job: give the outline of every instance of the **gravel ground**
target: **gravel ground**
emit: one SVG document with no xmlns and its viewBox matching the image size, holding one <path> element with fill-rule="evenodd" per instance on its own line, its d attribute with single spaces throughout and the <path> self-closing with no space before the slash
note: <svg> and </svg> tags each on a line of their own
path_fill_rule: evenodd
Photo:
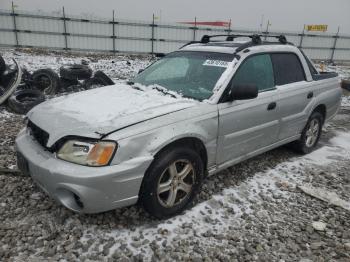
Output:
<svg viewBox="0 0 350 262">
<path fill-rule="evenodd" d="M 195 206 L 178 216 L 167 220 L 156 220 L 150 217 L 138 206 L 130 207 L 95 215 L 78 215 L 52 201 L 35 186 L 30 178 L 8 173 L 0 173 L 0 261 L 72 261 L 76 260 L 89 261 L 169 261 L 173 260 L 200 261 L 350 261 L 350 212 L 307 195 L 297 187 L 301 185 L 318 187 L 336 193 L 344 200 L 350 202 L 350 112 L 349 99 L 343 98 L 343 108 L 336 117 L 326 125 L 318 149 L 309 155 L 303 156 L 297 155 L 286 147 L 279 148 L 239 164 L 205 180 Z M 0 167 L 13 168 L 15 164 L 14 141 L 16 135 L 23 126 L 23 117 L 6 112 L 5 108 L 0 108 Z M 43 55 L 44 64 L 48 58 Z M 22 57 L 29 54 L 20 53 Z"/>
</svg>

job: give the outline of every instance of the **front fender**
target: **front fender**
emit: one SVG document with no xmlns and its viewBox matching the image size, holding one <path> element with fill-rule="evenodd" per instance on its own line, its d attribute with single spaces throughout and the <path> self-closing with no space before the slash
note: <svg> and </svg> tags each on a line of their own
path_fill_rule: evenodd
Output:
<svg viewBox="0 0 350 262">
<path fill-rule="evenodd" d="M 183 138 L 196 138 L 202 141 L 207 151 L 208 159 L 208 166 L 215 164 L 216 149 L 218 126 L 217 112 L 211 112 L 211 113 L 191 118 L 145 132 L 119 140 L 115 139 L 118 143 L 118 150 L 111 164 L 117 164 L 135 157 L 146 156 L 153 156 L 163 148 L 173 142 Z"/>
</svg>

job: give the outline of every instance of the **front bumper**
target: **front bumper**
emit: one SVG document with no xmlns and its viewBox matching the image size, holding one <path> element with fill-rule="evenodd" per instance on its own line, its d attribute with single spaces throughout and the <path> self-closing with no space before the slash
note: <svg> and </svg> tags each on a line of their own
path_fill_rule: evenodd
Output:
<svg viewBox="0 0 350 262">
<path fill-rule="evenodd" d="M 53 198 L 71 210 L 84 213 L 96 213 L 134 204 L 137 202 L 139 192 L 144 173 L 154 158 L 150 157 L 135 158 L 117 165 L 98 167 L 90 167 L 79 165 L 58 159 L 51 153 L 47 151 L 33 139 L 26 130 L 22 130 L 19 134 L 16 140 L 16 148 L 18 155 L 18 167 L 25 173 L 27 172 L 39 186 L 43 190 Z"/>
</svg>

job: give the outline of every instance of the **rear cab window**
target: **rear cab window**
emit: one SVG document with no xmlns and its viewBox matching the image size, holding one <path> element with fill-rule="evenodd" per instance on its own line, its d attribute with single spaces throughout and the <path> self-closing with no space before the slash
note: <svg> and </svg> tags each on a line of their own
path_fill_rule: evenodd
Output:
<svg viewBox="0 0 350 262">
<path fill-rule="evenodd" d="M 275 78 L 275 85 L 279 86 L 302 81 L 306 81 L 305 73 L 300 60 L 296 54 L 292 53 L 270 53 L 271 56 Z"/>
</svg>

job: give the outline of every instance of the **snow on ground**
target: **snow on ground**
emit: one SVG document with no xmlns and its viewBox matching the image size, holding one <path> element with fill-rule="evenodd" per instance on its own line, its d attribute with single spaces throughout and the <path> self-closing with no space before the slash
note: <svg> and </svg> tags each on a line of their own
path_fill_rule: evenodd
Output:
<svg viewBox="0 0 350 262">
<path fill-rule="evenodd" d="M 337 161 L 350 159 L 350 133 L 338 132 L 334 138 L 330 139 L 328 144 L 303 157 L 295 157 L 274 167 L 264 172 L 257 173 L 251 178 L 237 186 L 224 189 L 223 191 L 218 194 L 212 196 L 210 200 L 200 203 L 183 215 L 160 222 L 155 225 L 151 224 L 147 224 L 131 230 L 125 229 L 118 229 L 107 232 L 96 228 L 91 228 L 85 231 L 82 238 L 83 244 L 97 236 L 108 239 L 112 238 L 115 244 L 110 247 L 109 251 L 109 255 L 113 255 L 116 250 L 127 247 L 134 254 L 139 254 L 143 251 L 144 257 L 151 257 L 153 253 L 152 248 L 147 244 L 154 243 L 161 245 L 165 241 L 170 244 L 175 239 L 178 241 L 185 240 L 189 238 L 200 241 L 209 229 L 211 234 L 218 235 L 222 234 L 233 228 L 240 230 L 242 219 L 242 213 L 246 214 L 252 212 L 251 205 L 262 205 L 264 200 L 261 195 L 271 196 L 276 195 L 281 198 L 288 200 L 290 194 L 282 188 L 285 187 L 291 187 L 295 188 L 299 185 L 302 185 L 302 177 L 306 167 L 316 164 L 322 167 L 333 163 Z M 201 242 L 202 248 L 210 248 L 218 240 L 209 238 L 208 241 Z M 93 253 L 97 250 L 103 250 L 103 245 L 96 246 L 92 245 L 86 253 Z M 222 241 L 222 246 L 227 245 L 227 241 Z M 262 216 L 266 214 L 261 210 Z"/>
<path fill-rule="evenodd" d="M 27 69 L 31 73 L 39 69 L 50 68 L 59 73 L 59 68 L 64 65 L 76 64 L 80 64 L 83 60 L 89 63 L 89 65 L 94 71 L 101 70 L 103 71 L 114 80 L 125 79 L 136 74 L 139 70 L 144 68 L 149 65 L 151 58 L 150 56 L 142 55 L 114 55 L 116 56 L 108 55 L 99 55 L 86 53 L 82 54 L 77 53 L 71 54 L 64 54 L 52 51 L 46 52 L 25 52 L 9 50 L 1 52 L 6 62 L 11 63 L 11 59 L 14 58 L 18 61 L 21 66 Z"/>
<path fill-rule="evenodd" d="M 350 107 L 350 96 L 344 96 L 342 97 L 342 101 L 341 105 L 344 107 Z"/>
</svg>

